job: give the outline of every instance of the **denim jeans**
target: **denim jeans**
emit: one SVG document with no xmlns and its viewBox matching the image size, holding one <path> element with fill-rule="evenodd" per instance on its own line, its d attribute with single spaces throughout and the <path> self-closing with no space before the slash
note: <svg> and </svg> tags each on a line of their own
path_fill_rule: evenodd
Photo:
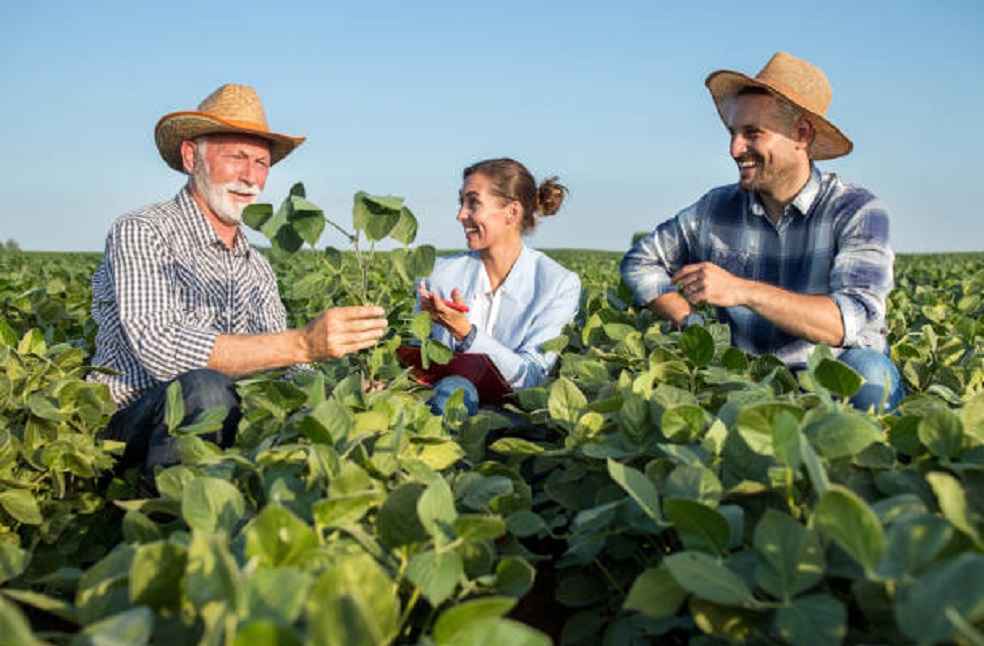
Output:
<svg viewBox="0 0 984 646">
<path fill-rule="evenodd" d="M 134 466 L 140 466 L 145 477 L 152 477 L 156 466 L 168 467 L 180 462 L 175 439 L 168 432 L 165 420 L 166 396 L 167 389 L 172 381 L 157 386 L 147 391 L 133 403 L 113 415 L 105 432 L 106 438 L 126 442 L 126 447 L 120 465 L 123 469 Z M 175 379 L 181 384 L 185 413 L 182 424 L 188 424 L 204 411 L 213 408 L 225 408 L 228 412 L 221 429 L 215 433 L 206 434 L 201 437 L 226 448 L 234 443 L 237 426 L 241 418 L 240 399 L 235 390 L 233 380 L 219 372 L 207 369 L 200 369 L 184 373 Z"/>
<path fill-rule="evenodd" d="M 849 348 L 837 358 L 859 373 L 865 381 L 861 388 L 850 400 L 854 407 L 865 412 L 872 407 L 878 412 L 892 412 L 905 396 L 905 389 L 898 369 L 887 355 L 869 348 Z M 882 404 L 886 383 L 888 392 L 886 401 Z"/>
<path fill-rule="evenodd" d="M 432 412 L 437 415 L 443 415 L 450 397 L 458 390 L 464 390 L 464 404 L 470 416 L 476 415 L 479 407 L 479 395 L 477 389 L 473 383 L 464 377 L 457 375 L 451 375 L 442 379 L 435 384 L 432 395 L 428 402 Z"/>
</svg>

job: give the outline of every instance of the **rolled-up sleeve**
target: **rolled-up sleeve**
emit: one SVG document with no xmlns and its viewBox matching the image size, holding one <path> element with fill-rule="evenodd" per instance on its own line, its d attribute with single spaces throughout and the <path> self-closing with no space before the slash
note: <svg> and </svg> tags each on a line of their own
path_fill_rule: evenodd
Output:
<svg viewBox="0 0 984 646">
<path fill-rule="evenodd" d="M 651 233 L 640 237 L 623 258 L 620 265 L 620 272 L 623 280 L 630 289 L 638 305 L 645 305 L 662 296 L 676 290 L 670 278 L 682 267 L 691 262 L 695 240 L 694 228 L 697 221 L 699 202 L 682 211 L 672 218 L 662 223 Z"/>
<path fill-rule="evenodd" d="M 136 220 L 122 220 L 114 228 L 109 253 L 109 260 L 123 333 L 136 359 L 158 381 L 168 381 L 187 371 L 206 367 L 219 331 L 197 326 L 186 320 L 186 313 L 175 287 L 177 280 L 168 250 L 160 234 L 152 225 Z"/>
<path fill-rule="evenodd" d="M 889 217 L 883 205 L 876 199 L 872 199 L 847 218 L 837 238 L 838 251 L 834 258 L 830 276 L 830 295 L 840 310 L 844 329 L 843 347 L 869 347 L 882 342 L 887 298 L 894 284 L 893 273 L 894 253 L 889 244 Z"/>
<path fill-rule="evenodd" d="M 483 353 L 487 355 L 514 389 L 533 387 L 544 383 L 557 358 L 557 353 L 546 353 L 541 349 L 544 343 L 560 335 L 564 327 L 576 316 L 580 300 L 581 286 L 578 276 L 568 271 L 552 296 L 534 320 L 521 344 L 515 349 L 511 349 L 483 331 L 478 330 L 474 341 L 468 351 L 472 353 Z"/>
</svg>

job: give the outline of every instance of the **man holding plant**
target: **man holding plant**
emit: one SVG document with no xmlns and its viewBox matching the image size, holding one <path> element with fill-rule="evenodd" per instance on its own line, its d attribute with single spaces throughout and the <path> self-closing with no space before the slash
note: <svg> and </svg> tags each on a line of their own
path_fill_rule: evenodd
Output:
<svg viewBox="0 0 984 646">
<path fill-rule="evenodd" d="M 860 410 L 873 406 L 894 409 L 904 394 L 897 369 L 887 355 L 885 320 L 886 298 L 893 285 L 893 252 L 889 244 L 889 217 L 882 203 L 867 190 L 844 182 L 833 173 L 821 173 L 813 162 L 849 154 L 854 144 L 824 117 L 832 94 L 826 76 L 819 68 L 785 53 L 777 53 L 755 78 L 727 70 L 713 72 L 705 81 L 730 136 L 730 153 L 738 167 L 740 183 L 716 188 L 636 242 L 621 262 L 621 275 L 639 302 L 681 327 L 702 321 L 692 306 L 704 304 L 716 306 L 719 319 L 729 324 L 736 347 L 754 354 L 773 353 L 793 369 L 803 367 L 815 344 L 831 345 L 839 359 L 859 372 L 867 382 L 851 401 Z"/>
<path fill-rule="evenodd" d="M 156 145 L 168 166 L 189 176 L 187 183 L 174 199 L 130 212 L 115 221 L 108 235 L 104 259 L 93 277 L 93 316 L 99 327 L 93 365 L 110 370 L 92 372 L 89 379 L 107 384 L 120 410 L 112 417 L 105 436 L 127 442 L 123 465 L 141 465 L 150 477 L 154 466 L 178 463 L 174 441 L 167 431 L 164 419 L 167 386 L 176 381 L 181 384 L 187 423 L 209 408 L 221 407 L 229 411 L 219 432 L 208 437 L 223 446 L 231 446 L 241 414 L 233 379 L 251 373 L 336 358 L 374 345 L 387 330 L 383 309 L 374 306 L 330 308 L 301 329 L 289 329 L 274 274 L 267 260 L 250 246 L 240 228 L 242 212 L 262 192 L 270 168 L 305 140 L 270 131 L 258 96 L 249 86 L 223 85 L 193 110 L 164 115 L 155 128 Z"/>
</svg>

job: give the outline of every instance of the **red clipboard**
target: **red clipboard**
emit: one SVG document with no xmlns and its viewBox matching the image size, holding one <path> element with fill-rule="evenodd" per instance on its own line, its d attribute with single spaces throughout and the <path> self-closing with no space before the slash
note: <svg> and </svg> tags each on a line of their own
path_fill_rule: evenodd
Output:
<svg viewBox="0 0 984 646">
<path fill-rule="evenodd" d="M 512 388 L 486 354 L 476 353 L 455 353 L 451 361 L 443 365 L 432 362 L 426 371 L 422 366 L 419 346 L 405 346 L 397 348 L 397 357 L 402 364 L 413 369 L 413 377 L 423 385 L 432 386 L 445 376 L 458 375 L 466 378 L 473 383 L 478 391 L 480 402 L 484 404 L 499 404 L 508 396 L 512 394 Z"/>
</svg>

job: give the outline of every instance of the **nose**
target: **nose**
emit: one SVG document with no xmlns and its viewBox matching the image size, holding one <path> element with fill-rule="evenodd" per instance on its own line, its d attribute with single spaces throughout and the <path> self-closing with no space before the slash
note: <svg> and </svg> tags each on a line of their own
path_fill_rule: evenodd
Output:
<svg viewBox="0 0 984 646">
<path fill-rule="evenodd" d="M 257 186 L 262 189 L 268 172 L 267 167 L 260 163 L 254 163 L 250 161 L 246 161 L 241 170 L 239 179 L 244 182 L 252 186 Z"/>
<path fill-rule="evenodd" d="M 732 134 L 730 145 L 730 153 L 733 159 L 738 159 L 747 152 L 747 142 L 744 136 L 740 132 Z"/>
<path fill-rule="evenodd" d="M 465 210 L 464 206 L 460 206 L 457 212 L 456 219 L 459 223 L 464 224 L 468 216 L 465 214 Z"/>
</svg>

